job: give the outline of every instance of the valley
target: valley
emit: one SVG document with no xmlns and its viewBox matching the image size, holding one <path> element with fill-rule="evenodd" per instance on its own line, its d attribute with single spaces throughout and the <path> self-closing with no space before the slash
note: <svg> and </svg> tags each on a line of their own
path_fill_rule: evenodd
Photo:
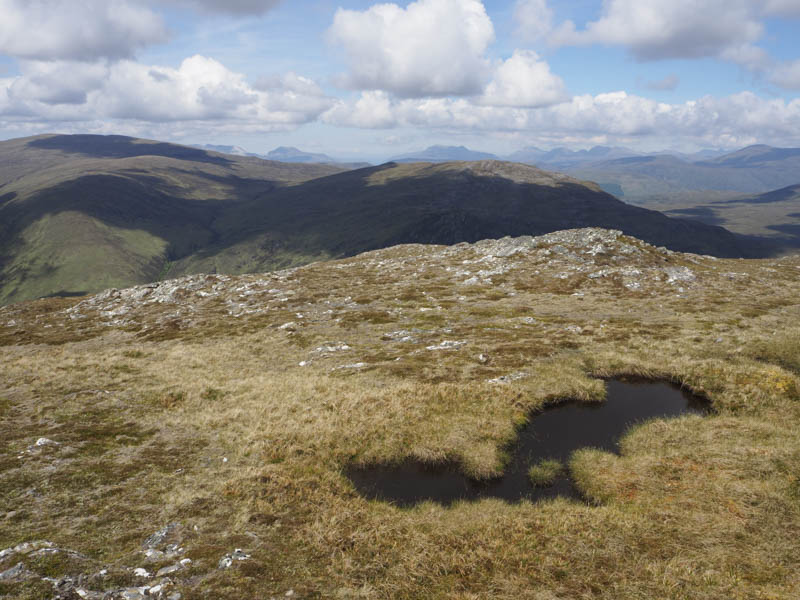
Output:
<svg viewBox="0 0 800 600">
<path fill-rule="evenodd" d="M 759 229 L 739 228 L 734 234 L 716 225 L 683 218 L 669 218 L 658 212 L 619 201 L 595 183 L 517 163 L 489 160 L 428 163 L 396 163 L 353 169 L 342 165 L 267 161 L 256 157 L 226 155 L 196 148 L 119 136 L 46 136 L 0 142 L 0 303 L 6 304 L 52 295 L 79 295 L 193 273 L 242 274 L 290 267 L 405 243 L 452 244 L 506 236 L 537 235 L 568 228 L 595 226 L 616 228 L 661 247 L 722 257 L 753 257 L 773 255 L 796 242 L 792 235 L 776 236 Z M 791 230 L 792 218 L 788 211 L 778 219 Z M 658 207 L 667 212 L 683 206 L 673 203 Z M 692 211 L 671 216 L 695 217 Z"/>
</svg>

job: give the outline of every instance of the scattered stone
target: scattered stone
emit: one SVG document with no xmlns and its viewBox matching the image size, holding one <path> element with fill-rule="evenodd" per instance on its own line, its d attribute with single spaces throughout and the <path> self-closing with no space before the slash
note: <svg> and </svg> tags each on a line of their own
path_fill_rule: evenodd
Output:
<svg viewBox="0 0 800 600">
<path fill-rule="evenodd" d="M 61 444 L 59 443 L 44 437 L 41 437 L 36 441 L 35 446 L 39 447 L 48 446 L 58 446 Z"/>
<path fill-rule="evenodd" d="M 488 355 L 483 353 L 480 353 L 478 357 L 478 361 L 482 364 L 487 364 L 490 360 Z"/>
<path fill-rule="evenodd" d="M 365 368 L 368 366 L 367 363 L 361 362 L 350 364 L 337 367 L 331 370 L 343 370 L 352 369 L 356 370 Z"/>
<path fill-rule="evenodd" d="M 182 569 L 182 565 L 179 563 L 164 567 L 158 570 L 155 577 L 163 577 L 172 574 Z"/>
<path fill-rule="evenodd" d="M 188 558 L 185 558 L 180 561 L 181 566 L 186 567 L 191 564 L 192 564 L 193 561 L 192 560 Z"/>
<path fill-rule="evenodd" d="M 250 559 L 250 555 L 245 553 L 242 549 L 236 548 L 233 553 L 227 554 L 221 558 L 218 564 L 218 569 L 227 569 L 232 565 L 234 561 L 242 561 Z"/>
<path fill-rule="evenodd" d="M 455 350 L 460 348 L 466 344 L 466 341 L 459 341 L 445 340 L 440 343 L 441 344 L 429 346 L 426 349 L 430 351 L 445 350 Z"/>
<path fill-rule="evenodd" d="M 696 280 L 696 276 L 689 268 L 684 266 L 685 267 L 666 267 L 664 270 L 668 278 L 666 283 L 673 284 L 681 282 L 692 282 Z"/>
<path fill-rule="evenodd" d="M 133 572 L 134 576 L 140 577 L 147 578 L 151 577 L 151 575 L 146 569 L 139 567 L 141 568 L 136 568 Z"/>
<path fill-rule="evenodd" d="M 583 332 L 583 328 L 579 326 L 575 325 L 570 325 L 566 327 L 565 326 L 565 330 L 571 333 L 580 334 Z"/>
<path fill-rule="evenodd" d="M 392 341 L 404 343 L 409 342 L 416 342 L 417 340 L 413 334 L 423 332 L 420 330 L 415 330 L 411 331 L 407 330 L 398 330 L 400 331 L 389 332 L 391 333 L 386 333 L 381 337 L 386 341 Z"/>
<path fill-rule="evenodd" d="M 278 327 L 281 330 L 285 330 L 292 331 L 296 330 L 297 326 L 297 322 L 288 322 Z"/>
<path fill-rule="evenodd" d="M 180 526 L 180 523 L 175 522 L 169 524 L 146 538 L 143 544 L 146 548 L 155 548 L 160 545 L 163 544 L 171 533 Z"/>
<path fill-rule="evenodd" d="M 18 581 L 30 578 L 35 576 L 34 574 L 26 569 L 23 563 L 20 562 L 15 566 L 0 573 L 0 582 L 5 581 Z"/>
<path fill-rule="evenodd" d="M 305 361 L 300 361 L 298 364 L 298 366 L 303 367 L 310 366 L 311 362 L 312 361 L 307 361 L 303 360 Z"/>
<path fill-rule="evenodd" d="M 511 374 L 507 375 L 500 376 L 496 378 L 488 380 L 488 383 L 495 384 L 505 384 L 521 379 L 525 378 L 529 376 L 529 374 L 525 372 L 516 372 Z"/>
<path fill-rule="evenodd" d="M 145 551 L 145 556 L 149 562 L 157 562 L 163 560 L 165 556 L 164 552 L 151 548 Z"/>
<path fill-rule="evenodd" d="M 316 348 L 313 352 L 322 353 L 331 353 L 345 351 L 352 349 L 348 344 L 341 342 L 338 343 L 331 343 Z"/>
</svg>

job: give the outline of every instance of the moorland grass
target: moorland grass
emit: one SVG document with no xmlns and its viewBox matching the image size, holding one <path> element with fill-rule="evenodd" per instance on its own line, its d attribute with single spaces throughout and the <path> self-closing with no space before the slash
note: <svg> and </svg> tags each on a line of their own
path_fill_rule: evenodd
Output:
<svg viewBox="0 0 800 600">
<path fill-rule="evenodd" d="M 795 371 L 799 281 L 795 274 L 769 274 L 770 262 L 709 261 L 693 266 L 702 279 L 681 298 L 672 286 L 653 288 L 652 295 L 631 297 L 611 282 L 582 283 L 583 298 L 543 286 L 523 294 L 515 284 L 528 276 L 524 260 L 506 285 L 518 295 L 504 297 L 483 289 L 447 310 L 446 324 L 432 324 L 412 341 L 398 342 L 386 333 L 410 329 L 430 300 L 407 295 L 402 311 L 389 310 L 426 254 L 417 248 L 390 251 L 408 263 L 393 282 L 361 286 L 357 292 L 373 302 L 347 304 L 357 274 L 368 280 L 374 268 L 366 257 L 344 261 L 348 269 L 314 266 L 271 284 L 303 291 L 298 302 L 264 299 L 267 313 L 232 317 L 225 302 L 194 299 L 190 324 L 164 339 L 148 339 L 103 324 L 99 311 L 71 342 L 63 338 L 74 322 L 63 311 L 77 300 L 4 308 L 0 320 L 6 331 L 0 351 L 0 548 L 44 538 L 87 555 L 92 569 L 111 568 L 117 585 L 138 584 L 130 569 L 142 564 L 142 540 L 167 523 L 181 522 L 180 538 L 193 567 L 174 579 L 185 598 L 266 598 L 292 591 L 298 597 L 351 598 L 797 598 L 800 591 L 800 381 Z M 712 415 L 652 420 L 631 429 L 620 442 L 620 455 L 587 449 L 574 453 L 567 468 L 586 501 L 560 499 L 512 504 L 493 499 L 442 506 L 430 502 L 406 510 L 359 496 L 344 473 L 350 465 L 391 464 L 404 459 L 456 463 L 471 477 L 490 478 L 503 470 L 504 452 L 533 410 L 568 399 L 596 401 L 604 396 L 602 377 L 633 375 L 676 382 L 711 400 Z M 725 303 L 708 302 L 727 290 L 722 274 L 735 268 L 762 282 L 747 290 L 731 289 Z M 173 307 L 157 304 L 139 307 L 141 332 L 154 331 Z M 42 598 L 43 586 L 30 582 L 0 589 L 18 598 Z M 253 557 L 224 571 L 216 569 L 220 557 L 238 547 Z M 28 447 L 43 435 L 62 444 L 29 453 Z M 488 379 L 520 370 L 527 375 L 506 384 L 488 383 Z M 346 342 L 351 349 L 328 353 L 315 351 L 332 340 Z M 741 316 L 740 305 L 764 300 L 758 316 Z M 445 339 L 467 342 L 456 350 L 427 350 Z M 520 322 L 519 306 L 530 306 L 536 325 Z M 22 560 L 31 570 L 68 568 Z M 449 275 L 442 268 L 431 284 L 446 287 Z M 369 370 L 338 370 L 369 358 Z M 580 324 L 584 333 L 564 331 L 569 324 Z M 295 320 L 297 332 L 279 327 Z"/>
</svg>

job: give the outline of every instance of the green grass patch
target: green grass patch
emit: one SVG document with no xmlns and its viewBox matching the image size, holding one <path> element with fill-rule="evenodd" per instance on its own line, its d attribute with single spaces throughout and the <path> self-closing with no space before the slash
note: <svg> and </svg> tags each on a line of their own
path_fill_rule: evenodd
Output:
<svg viewBox="0 0 800 600">
<path fill-rule="evenodd" d="M 528 476 L 532 484 L 536 487 L 547 487 L 553 484 L 558 477 L 564 472 L 564 465 L 559 461 L 555 459 L 543 459 L 531 466 L 528 472 Z"/>
</svg>

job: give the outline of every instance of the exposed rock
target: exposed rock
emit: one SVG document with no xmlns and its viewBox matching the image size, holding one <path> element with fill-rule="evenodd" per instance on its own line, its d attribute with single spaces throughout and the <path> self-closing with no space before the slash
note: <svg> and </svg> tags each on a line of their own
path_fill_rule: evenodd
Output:
<svg viewBox="0 0 800 600">
<path fill-rule="evenodd" d="M 504 384 L 508 383 L 528 377 L 529 377 L 529 374 L 525 372 L 516 372 L 511 374 L 507 375 L 500 376 L 496 378 L 488 380 L 487 383 L 498 384 Z"/>
<path fill-rule="evenodd" d="M 172 532 L 174 532 L 180 525 L 180 523 L 175 522 L 169 524 L 146 538 L 143 543 L 144 547 L 153 549 L 165 542 Z"/>
<path fill-rule="evenodd" d="M 61 444 L 45 437 L 40 437 L 35 443 L 35 447 L 52 446 L 58 446 Z"/>
<path fill-rule="evenodd" d="M 317 347 L 313 352 L 320 353 L 332 353 L 346 351 L 352 349 L 349 345 L 343 342 L 333 343 L 329 342 L 324 345 Z"/>
<path fill-rule="evenodd" d="M 365 368 L 368 366 L 367 363 L 361 362 L 356 363 L 343 365 L 336 367 L 331 370 L 349 370 L 347 369 L 357 370 Z"/>
<path fill-rule="evenodd" d="M 149 562 L 157 562 L 164 559 L 166 553 L 151 548 L 145 551 L 145 556 Z"/>
<path fill-rule="evenodd" d="M 179 563 L 177 563 L 172 565 L 163 567 L 156 572 L 156 577 L 163 577 L 169 575 L 178 571 L 182 569 L 182 565 Z"/>
<path fill-rule="evenodd" d="M 222 557 L 218 563 L 218 569 L 227 569 L 232 565 L 234 561 L 242 561 L 250 559 L 250 555 L 245 553 L 243 550 L 237 548 L 233 552 Z"/>
<path fill-rule="evenodd" d="M 25 568 L 24 564 L 20 562 L 13 567 L 2 572 L 0 572 L 0 582 L 5 581 L 19 581 L 35 577 L 35 574 Z"/>
<path fill-rule="evenodd" d="M 666 283 L 673 284 L 683 282 L 692 282 L 696 280 L 696 276 L 688 267 L 682 266 L 684 267 L 666 267 L 664 270 L 668 278 Z"/>
<path fill-rule="evenodd" d="M 464 341 L 459 341 L 445 340 L 440 343 L 436 345 L 427 346 L 426 349 L 430 351 L 447 350 L 457 350 L 463 346 L 468 342 Z"/>
</svg>

